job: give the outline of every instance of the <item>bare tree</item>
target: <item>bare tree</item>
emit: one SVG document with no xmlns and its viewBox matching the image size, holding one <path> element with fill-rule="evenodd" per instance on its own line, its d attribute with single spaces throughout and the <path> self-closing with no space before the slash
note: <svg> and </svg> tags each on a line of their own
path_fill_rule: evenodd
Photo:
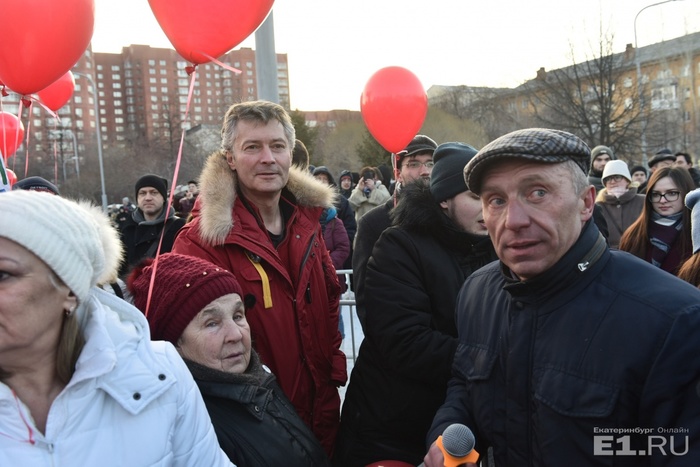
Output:
<svg viewBox="0 0 700 467">
<path fill-rule="evenodd" d="M 525 87 L 536 122 L 540 125 L 572 132 L 582 138 L 592 146 L 602 144 L 612 147 L 619 154 L 639 154 L 641 127 L 644 122 L 637 97 L 640 93 L 635 80 L 631 79 L 632 64 L 628 53 L 614 54 L 612 36 L 601 34 L 599 42 L 582 63 L 576 63 L 573 45 L 571 49 L 572 66 L 548 72 L 540 70 L 537 78 L 526 83 Z"/>
</svg>

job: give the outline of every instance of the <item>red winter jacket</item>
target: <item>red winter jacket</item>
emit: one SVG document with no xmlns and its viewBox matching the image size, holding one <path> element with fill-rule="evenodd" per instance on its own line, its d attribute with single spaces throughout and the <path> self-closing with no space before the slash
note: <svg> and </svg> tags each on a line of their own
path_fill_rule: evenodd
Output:
<svg viewBox="0 0 700 467">
<path fill-rule="evenodd" d="M 332 190 L 305 172 L 292 167 L 287 185 L 283 191 L 280 201 L 281 208 L 287 213 L 284 240 L 275 248 L 261 223 L 258 211 L 251 205 L 246 206 L 237 193 L 235 176 L 220 153 L 210 155 L 200 178 L 200 194 L 192 211 L 193 219 L 180 232 L 173 248 L 174 252 L 200 257 L 226 268 L 235 274 L 242 287 L 247 319 L 251 329 L 254 347 L 276 376 L 282 389 L 294 405 L 299 415 L 310 427 L 330 456 L 332 452 L 339 421 L 340 400 L 337 387 L 345 384 L 347 378 L 345 354 L 340 350 L 341 338 L 338 328 L 339 284 L 322 236 L 319 217 L 324 207 L 332 204 L 334 194 Z"/>
</svg>

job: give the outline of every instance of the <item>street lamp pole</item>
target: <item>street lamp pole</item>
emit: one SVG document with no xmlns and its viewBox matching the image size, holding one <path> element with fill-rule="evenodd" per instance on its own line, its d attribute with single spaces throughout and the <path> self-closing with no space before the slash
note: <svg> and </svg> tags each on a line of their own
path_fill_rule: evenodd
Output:
<svg viewBox="0 0 700 467">
<path fill-rule="evenodd" d="M 637 30 L 637 20 L 640 14 L 645 10 L 652 7 L 676 1 L 679 0 L 667 0 L 648 5 L 639 10 L 634 19 L 634 36 L 635 58 L 638 95 L 640 107 L 640 111 L 642 118 L 641 144 L 642 148 L 642 158 L 641 162 L 644 167 L 648 168 L 646 131 L 647 121 L 644 106 L 644 99 L 641 80 L 641 65 L 638 51 Z"/>
<path fill-rule="evenodd" d="M 73 75 L 85 77 L 89 82 L 92 87 L 93 100 L 96 126 L 96 134 L 98 143 L 97 146 L 100 172 L 102 201 L 102 206 L 103 212 L 107 213 L 108 207 L 107 197 L 105 183 L 104 168 L 102 148 L 101 126 L 98 102 L 98 95 L 96 85 L 91 75 L 80 72 L 72 71 Z"/>
</svg>

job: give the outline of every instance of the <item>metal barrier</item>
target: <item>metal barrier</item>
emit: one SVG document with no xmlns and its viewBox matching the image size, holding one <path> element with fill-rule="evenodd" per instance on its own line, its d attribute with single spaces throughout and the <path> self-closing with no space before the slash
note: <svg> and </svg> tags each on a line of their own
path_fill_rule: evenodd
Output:
<svg viewBox="0 0 700 467">
<path fill-rule="evenodd" d="M 352 360 L 354 365 L 357 355 L 356 333 L 355 328 L 356 302 L 353 289 L 352 291 L 351 278 L 353 271 L 352 269 L 340 269 L 336 271 L 342 281 L 343 277 L 348 288 L 341 296 L 340 303 L 340 307 L 347 306 L 349 307 L 349 323 L 346 323 L 346 339 L 348 334 L 347 330 L 349 326 L 350 333 L 349 331 L 352 353 L 346 357 Z M 342 309 L 338 311 L 342 313 Z M 365 338 L 362 334 L 361 338 Z"/>
</svg>

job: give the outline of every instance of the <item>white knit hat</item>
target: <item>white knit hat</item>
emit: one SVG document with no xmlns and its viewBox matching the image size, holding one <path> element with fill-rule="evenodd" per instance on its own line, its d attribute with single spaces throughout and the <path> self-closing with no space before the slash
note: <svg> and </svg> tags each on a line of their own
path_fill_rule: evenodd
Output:
<svg viewBox="0 0 700 467">
<path fill-rule="evenodd" d="M 122 257 L 122 246 L 117 232 L 99 208 L 86 201 L 75 202 L 52 194 L 33 191 L 15 190 L 10 192 L 0 194 L 0 236 L 9 239 L 32 252 L 51 268 L 76 296 L 80 302 L 85 301 L 89 295 L 90 288 L 98 284 L 115 280 Z"/>
<path fill-rule="evenodd" d="M 616 175 L 619 175 L 623 177 L 629 182 L 631 182 L 631 177 L 629 169 L 626 162 L 619 160 L 614 160 L 607 162 L 604 168 L 601 180 L 604 184 L 606 178 Z"/>
</svg>

